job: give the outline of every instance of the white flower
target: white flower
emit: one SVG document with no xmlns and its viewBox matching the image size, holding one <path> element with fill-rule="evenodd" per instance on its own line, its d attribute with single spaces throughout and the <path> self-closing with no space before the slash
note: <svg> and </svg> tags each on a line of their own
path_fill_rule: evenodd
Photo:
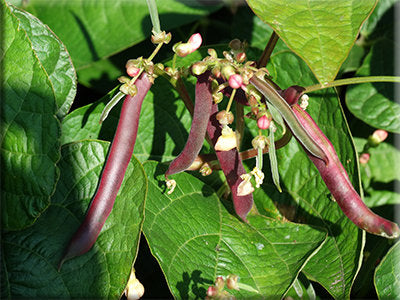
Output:
<svg viewBox="0 0 400 300">
<path fill-rule="evenodd" d="M 251 176 L 250 174 L 244 174 L 240 176 L 243 181 L 239 184 L 237 188 L 237 192 L 238 196 L 245 196 L 251 194 L 253 191 L 254 193 L 254 188 L 250 182 Z"/>
<path fill-rule="evenodd" d="M 237 145 L 237 140 L 235 132 L 230 128 L 228 126 L 224 126 L 222 130 L 222 134 L 221 135 L 218 139 L 215 145 L 215 150 L 218 151 L 228 151 L 236 147 Z"/>
<path fill-rule="evenodd" d="M 135 300 L 139 299 L 143 296 L 144 292 L 144 287 L 136 277 L 134 271 L 132 271 L 126 287 L 124 291 L 124 293 L 128 300 Z"/>
</svg>

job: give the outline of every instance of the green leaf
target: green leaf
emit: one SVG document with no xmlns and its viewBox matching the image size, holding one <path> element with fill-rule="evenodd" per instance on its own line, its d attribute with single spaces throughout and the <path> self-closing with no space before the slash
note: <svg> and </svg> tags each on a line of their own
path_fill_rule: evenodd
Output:
<svg viewBox="0 0 400 300">
<path fill-rule="evenodd" d="M 304 0 L 299 1 L 285 0 L 247 0 L 249 5 L 259 18 L 271 26 L 274 30 L 286 44 L 308 64 L 320 83 L 330 82 L 335 78 L 341 65 L 345 60 L 357 37 L 359 31 L 362 24 L 372 11 L 377 1 L 371 0 L 312 1 Z"/>
<path fill-rule="evenodd" d="M 59 118 L 63 118 L 69 110 L 75 97 L 76 91 L 76 75 L 69 55 L 65 47 L 49 28 L 34 16 L 20 9 L 10 6 L 10 8 L 15 17 L 19 19 L 21 28 L 25 31 L 32 45 L 32 48 L 35 54 L 38 58 L 49 77 L 54 91 L 58 108 L 57 115 Z"/>
<path fill-rule="evenodd" d="M 138 133 L 134 153 L 140 161 L 145 161 L 149 158 L 165 161 L 174 159 L 185 145 L 191 122 L 191 118 L 178 94 L 166 80 L 160 78 L 147 95 L 143 104 L 139 122 Z M 85 106 L 74 111 L 65 118 L 62 123 L 63 135 L 61 140 L 63 144 L 78 140 L 98 138 L 104 140 L 111 141 L 114 135 L 118 120 L 122 101 L 111 111 L 108 117 L 101 125 L 99 124 L 100 116 L 106 104 L 114 95 L 114 91 L 95 103 Z"/>
<path fill-rule="evenodd" d="M 367 164 L 362 164 L 361 168 L 365 174 L 369 179 L 373 181 L 378 182 L 388 183 L 395 180 L 400 180 L 400 151 L 395 147 L 388 143 L 384 142 L 379 144 L 379 146 L 375 148 L 369 148 L 368 151 L 370 154 L 370 158 Z M 359 138 L 355 138 L 355 143 L 358 151 L 361 152 L 368 140 Z"/>
<path fill-rule="evenodd" d="M 400 298 L 400 272 L 399 268 L 400 256 L 400 242 L 398 241 L 388 252 L 379 265 L 376 269 L 374 279 L 376 290 L 379 299 L 396 299 Z"/>
<path fill-rule="evenodd" d="M 95 1 L 77 0 L 73 1 L 65 0 L 51 1 L 33 0 L 28 2 L 25 9 L 33 13 L 51 28 L 64 43 L 69 51 L 75 66 L 79 70 L 93 62 L 121 51 L 149 37 L 152 27 L 146 1 L 104 0 Z M 221 6 L 189 5 L 181 1 L 169 0 L 164 0 L 157 3 L 161 21 L 162 30 L 168 30 L 193 21 L 215 10 Z"/>
<path fill-rule="evenodd" d="M 349 298 L 351 288 L 361 262 L 361 253 L 364 243 L 364 233 L 357 228 L 343 213 L 337 204 L 332 200 L 329 192 L 316 169 L 296 140 L 292 139 L 288 145 L 277 150 L 278 164 L 283 193 L 280 194 L 267 176 L 268 172 L 264 172 L 266 176 L 263 187 L 264 202 L 275 203 L 282 215 L 293 221 L 324 227 L 329 232 L 327 241 L 317 254 L 308 262 L 303 271 L 310 280 L 317 281 L 335 298 Z M 338 97 L 333 89 L 328 89 L 309 94 L 310 99 L 307 111 L 330 140 L 334 146 L 341 162 L 348 173 L 351 180 L 357 191 L 360 186 L 359 182 L 356 155 L 352 140 Z M 304 62 L 291 52 L 282 52 L 271 56 L 271 64 L 273 70 L 279 70 L 273 80 L 283 88 L 296 84 L 298 85 L 307 86 L 315 83 L 315 79 Z M 260 195 L 257 195 L 256 202 L 260 212 L 270 214 L 271 204 L 260 202 Z M 265 206 L 269 211 L 265 212 Z"/>
<path fill-rule="evenodd" d="M 381 34 L 388 30 L 380 30 L 380 27 L 393 26 L 394 20 L 394 14 L 390 12 L 394 10 L 394 4 L 400 0 L 379 0 L 373 12 L 363 25 L 361 30 L 361 34 L 370 38 L 372 34 L 378 38 L 382 37 L 377 35 L 377 30 Z"/>
<path fill-rule="evenodd" d="M 367 194 L 364 198 L 364 200 L 365 204 L 369 207 L 374 207 L 386 205 L 393 205 L 400 204 L 400 194 L 396 192 L 385 190 L 381 190 L 367 189 Z"/>
<path fill-rule="evenodd" d="M 394 85 L 400 84 L 386 83 L 365 83 L 354 86 L 349 86 L 346 93 L 346 104 L 349 109 L 355 116 L 371 126 L 400 134 L 400 105 L 394 102 Z M 393 61 L 395 50 L 399 51 L 397 46 L 391 39 L 383 38 L 373 46 L 370 52 L 364 60 L 363 64 L 357 72 L 356 76 L 381 75 L 390 75 L 394 74 Z"/>
<path fill-rule="evenodd" d="M 322 245 L 326 237 L 326 232 L 313 227 L 276 220 L 259 215 L 248 216 L 249 224 L 245 224 L 232 214 L 231 203 L 220 202 L 214 191 L 199 180 L 186 173 L 176 174 L 174 178 L 177 182 L 177 187 L 171 195 L 165 194 L 164 174 L 166 167 L 154 162 L 146 162 L 144 166 L 149 182 L 149 194 L 146 206 L 146 217 L 143 229 L 153 255 L 157 258 L 164 273 L 171 291 L 176 298 L 204 298 L 206 290 L 213 283 L 217 276 L 238 275 L 241 282 L 254 288 L 259 293 L 253 293 L 242 290 L 232 292 L 237 298 L 261 297 L 280 299 L 290 286 L 306 262 Z"/>
<path fill-rule="evenodd" d="M 113 209 L 103 228 L 97 241 L 91 250 L 82 256 L 65 262 L 60 272 L 57 271 L 57 265 L 69 240 L 82 221 L 89 203 L 97 187 L 97 183 L 106 157 L 109 144 L 104 142 L 86 141 L 65 146 L 62 150 L 62 158 L 58 164 L 61 171 L 61 176 L 50 206 L 30 228 L 21 231 L 3 233 L 2 239 L 3 271 L 2 276 L 7 285 L 8 296 L 12 298 L 112 298 L 119 298 L 129 277 L 131 267 L 136 255 L 144 214 L 144 200 L 146 196 L 147 184 L 142 166 L 136 159 L 132 158 Z"/>
<path fill-rule="evenodd" d="M 11 11 L 5 2 L 1 1 L 1 7 L 3 14 L 3 30 L 8 33 L 3 38 L 1 63 L 3 67 L 3 79 L 2 90 L 4 97 L 1 106 L 1 160 L 2 168 L 1 185 L 2 197 L 1 216 L 3 229 L 20 229 L 31 225 L 35 220 L 48 206 L 58 178 L 58 171 L 55 164 L 59 158 L 59 123 L 55 115 L 57 109 L 55 100 L 56 96 L 49 77 L 41 62 L 36 55 L 26 31 L 21 28 L 20 21 Z M 50 51 L 49 56 L 54 52 Z"/>
</svg>

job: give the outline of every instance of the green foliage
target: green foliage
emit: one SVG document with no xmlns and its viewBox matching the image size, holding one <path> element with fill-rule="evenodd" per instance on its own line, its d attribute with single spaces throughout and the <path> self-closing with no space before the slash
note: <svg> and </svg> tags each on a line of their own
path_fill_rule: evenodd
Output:
<svg viewBox="0 0 400 300">
<path fill-rule="evenodd" d="M 282 194 L 274 186 L 267 154 L 264 155 L 264 184 L 253 193 L 257 211 L 248 216 L 249 223 L 242 222 L 235 214 L 220 171 L 204 178 L 196 172 L 176 173 L 177 188 L 170 196 L 166 193 L 164 175 L 168 163 L 184 148 L 192 120 L 178 92 L 166 78 L 158 77 L 143 103 L 134 153 L 112 211 L 92 249 L 84 255 L 67 261 L 59 272 L 57 266 L 67 243 L 83 219 L 96 189 L 119 118 L 121 103 L 115 107 L 103 123 L 99 125 L 99 117 L 106 104 L 116 92 L 116 87 L 98 101 L 91 95 L 78 95 L 75 110 L 69 112 L 76 93 L 76 69 L 80 83 L 98 92 L 117 86 L 116 77 L 124 73 L 123 66 L 127 59 L 139 56 L 148 57 L 155 46 L 147 41 L 152 31 L 146 1 L 11 1 L 17 8 L 1 0 L 4 36 L 1 59 L 3 68 L 1 131 L 2 199 L 1 298 L 118 298 L 122 294 L 139 250 L 139 240 L 141 232 L 159 266 L 174 298 L 203 298 L 217 276 L 239 275 L 239 283 L 249 286 L 250 290 L 228 291 L 236 297 L 314 299 L 324 290 L 336 299 L 361 298 L 371 292 L 376 260 L 383 259 L 375 273 L 376 294 L 382 299 L 399 296 L 398 242 L 386 253 L 391 244 L 380 237 L 369 237 L 349 221 L 334 201 L 317 171 L 295 139 L 276 151 Z M 206 16 L 220 8 L 174 0 L 157 1 L 162 30 L 172 30 L 173 41 L 164 47 L 153 62 L 163 60 L 165 67 L 174 65 L 170 47 L 180 40 L 186 41 L 193 31 L 202 31 L 204 47 L 186 57 L 176 61 L 176 67 L 186 67 L 206 56 L 208 47 L 216 48 L 220 58 L 230 39 L 238 37 L 249 42 L 248 59 L 257 61 L 274 29 L 280 37 L 267 66 L 271 79 L 283 89 L 293 85 L 307 86 L 332 81 L 337 75 L 346 77 L 353 71 L 358 76 L 393 75 L 393 54 L 396 49 L 393 39 L 393 29 L 387 25 L 394 0 L 381 1 L 368 20 L 377 1 L 299 1 L 247 0 L 256 17 L 247 6 L 239 8 L 234 16 L 225 8 L 216 14 L 225 20 Z M 368 150 L 371 156 L 369 163 L 359 166 L 357 153 L 363 150 L 368 135 L 374 130 L 360 121 L 396 133 L 400 132 L 399 105 L 393 102 L 393 83 L 365 83 L 347 88 L 346 94 L 331 88 L 310 93 L 308 112 L 332 143 L 356 190 L 365 196 L 366 205 L 379 209 L 400 203 L 400 195 L 392 188 L 400 178 L 399 170 L 400 152 L 388 141 Z M 246 119 L 242 150 L 251 148 L 251 139 L 259 133 L 255 120 Z M 195 77 L 189 76 L 183 79 L 189 95 L 193 98 Z M 345 103 L 352 114 L 347 122 L 341 103 Z M 254 160 L 245 161 L 246 170 L 251 170 L 255 164 Z M 213 152 L 205 141 L 202 153 Z M 358 273 L 362 278 L 356 280 L 371 284 L 354 284 Z M 221 43 L 217 46 L 206 45 L 209 40 Z M 279 127 L 276 139 L 282 134 Z M 219 106 L 226 107 L 226 99 Z"/>
<path fill-rule="evenodd" d="M 372 11 L 378 0 L 368 0 L 362 1 L 352 0 L 330 1 L 320 1 L 312 4 L 307 0 L 295 1 L 287 0 L 283 1 L 279 0 L 247 0 L 249 5 L 260 19 L 269 24 L 288 46 L 306 62 L 321 83 L 330 82 L 335 78 L 340 66 L 346 58 L 353 44 L 356 39 L 362 23 Z M 337 26 L 339 21 L 342 26 Z"/>
<path fill-rule="evenodd" d="M 389 251 L 376 270 L 374 278 L 377 291 L 377 293 L 380 299 L 395 299 L 400 297 L 400 279 L 399 272 L 400 250 L 400 242 L 397 242 Z"/>
<path fill-rule="evenodd" d="M 108 143 L 97 141 L 84 141 L 67 145 L 62 148 L 62 157 L 58 164 L 61 172 L 55 193 L 51 199 L 51 204 L 32 226 L 27 229 L 3 234 L 2 239 L 2 259 L 4 271 L 2 275 L 2 297 L 64 298 L 83 298 L 87 297 L 102 298 L 114 298 L 119 297 L 126 284 L 137 250 L 144 214 L 144 202 L 146 195 L 147 183 L 142 166 L 136 159 L 132 158 L 114 207 L 95 245 L 92 250 L 76 259 L 65 262 L 60 272 L 56 269 L 66 244 L 83 219 L 88 206 L 97 186 L 98 181 L 108 150 Z"/>
</svg>

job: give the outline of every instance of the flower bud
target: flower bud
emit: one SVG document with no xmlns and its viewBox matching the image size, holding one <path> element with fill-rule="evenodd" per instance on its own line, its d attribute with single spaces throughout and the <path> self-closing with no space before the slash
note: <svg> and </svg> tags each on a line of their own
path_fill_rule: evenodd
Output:
<svg viewBox="0 0 400 300">
<path fill-rule="evenodd" d="M 231 275 L 228 275 L 226 281 L 228 289 L 232 289 L 239 290 L 238 283 L 238 276 L 233 274 L 229 274 Z"/>
<path fill-rule="evenodd" d="M 235 74 L 235 70 L 231 65 L 227 64 L 223 66 L 221 72 L 222 76 L 227 79 L 230 78 L 231 75 Z"/>
<path fill-rule="evenodd" d="M 214 103 L 218 104 L 219 103 L 221 102 L 223 98 L 223 94 L 220 92 L 216 92 L 218 93 L 215 93 L 212 95 Z"/>
<path fill-rule="evenodd" d="M 135 85 L 131 85 L 128 83 L 124 83 L 126 84 L 121 85 L 119 89 L 121 92 L 127 95 L 134 96 L 137 94 L 137 89 Z"/>
<path fill-rule="evenodd" d="M 136 277 L 134 272 L 131 272 L 130 277 L 128 281 L 127 285 L 124 291 L 124 293 L 127 299 L 130 300 L 135 300 L 139 299 L 143 296 L 144 292 L 144 287 Z"/>
<path fill-rule="evenodd" d="M 200 170 L 199 170 L 202 176 L 208 176 L 212 174 L 212 169 L 208 163 L 204 163 L 201 167 Z"/>
<path fill-rule="evenodd" d="M 121 83 L 129 83 L 131 80 L 131 78 L 129 78 L 126 76 L 120 76 L 119 78 L 118 76 L 118 81 Z"/>
<path fill-rule="evenodd" d="M 187 56 L 188 54 L 192 53 L 197 50 L 200 46 L 202 42 L 202 38 L 200 34 L 198 33 L 192 35 L 189 39 L 187 43 L 178 43 L 173 46 L 173 50 L 178 56 L 183 57 Z"/>
<path fill-rule="evenodd" d="M 222 276 L 218 276 L 216 279 L 215 284 L 215 288 L 216 286 L 217 290 L 221 291 L 224 288 L 225 282 Z"/>
<path fill-rule="evenodd" d="M 192 65 L 192 73 L 195 75 L 200 75 L 204 73 L 207 69 L 208 67 L 206 63 L 202 61 L 198 62 L 196 62 L 196 63 Z"/>
<path fill-rule="evenodd" d="M 201 46 L 202 42 L 202 38 L 200 34 L 201 33 L 195 33 L 189 38 L 188 43 L 189 44 L 190 44 L 193 50 L 192 52 L 193 52 L 199 48 Z"/>
<path fill-rule="evenodd" d="M 210 57 L 211 56 L 213 58 L 217 58 L 218 56 L 216 50 L 212 48 L 209 48 L 211 49 L 207 49 L 209 50 L 207 51 Z"/>
<path fill-rule="evenodd" d="M 216 116 L 216 118 L 222 126 L 223 125 L 227 125 L 232 123 L 234 119 L 233 113 L 231 112 L 226 112 L 226 110 L 221 110 L 223 111 L 218 112 Z"/>
<path fill-rule="evenodd" d="M 362 153 L 360 156 L 359 160 L 360 164 L 364 164 L 368 163 L 368 162 L 370 158 L 370 154 L 368 153 Z"/>
<path fill-rule="evenodd" d="M 243 79 L 242 79 L 241 75 L 237 74 L 232 74 L 229 78 L 229 80 L 228 81 L 231 88 L 236 89 L 240 88 L 243 83 Z"/>
<path fill-rule="evenodd" d="M 264 130 L 269 128 L 271 121 L 267 116 L 268 115 L 262 115 L 262 116 L 258 118 L 257 123 L 257 125 L 259 129 L 263 129 Z"/>
<path fill-rule="evenodd" d="M 375 130 L 373 134 L 368 138 L 368 144 L 372 147 L 376 147 L 388 137 L 388 132 L 384 130 L 378 129 L 379 130 Z"/>
<path fill-rule="evenodd" d="M 246 59 L 247 58 L 246 53 L 242 52 L 240 52 L 236 54 L 236 61 L 240 63 L 243 63 Z"/>
<path fill-rule="evenodd" d="M 206 293 L 208 297 L 212 298 L 217 296 L 218 294 L 218 289 L 214 286 L 209 286 L 208 290 L 207 288 L 207 293 Z"/>
<path fill-rule="evenodd" d="M 211 71 L 213 75 L 215 78 L 219 78 L 221 75 L 221 70 L 219 66 L 215 66 Z"/>
<path fill-rule="evenodd" d="M 308 103 L 309 97 L 307 94 L 303 94 L 300 98 L 300 106 L 303 110 L 307 110 L 305 109 L 308 107 L 309 101 Z"/>
</svg>

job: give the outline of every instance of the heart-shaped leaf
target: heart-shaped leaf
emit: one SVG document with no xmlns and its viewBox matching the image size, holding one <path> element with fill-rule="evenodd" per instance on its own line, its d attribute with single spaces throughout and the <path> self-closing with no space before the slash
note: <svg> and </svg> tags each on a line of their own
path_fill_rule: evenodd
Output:
<svg viewBox="0 0 400 300">
<path fill-rule="evenodd" d="M 176 298 L 204 298 L 207 287 L 212 285 L 217 276 L 238 275 L 241 283 L 251 286 L 256 292 L 242 290 L 231 292 L 240 298 L 256 297 L 279 298 L 285 293 L 307 261 L 320 248 L 326 237 L 326 232 L 312 227 L 273 219 L 258 215 L 248 216 L 249 224 L 244 223 L 234 216 L 231 203 L 221 202 L 213 190 L 198 179 L 186 173 L 173 175 L 178 184 L 175 190 L 170 196 L 165 193 L 164 174 L 166 167 L 155 162 L 146 162 L 144 166 L 149 182 L 149 191 L 146 207 L 146 218 L 143 229 L 151 250 L 159 262 L 172 292 Z"/>
<path fill-rule="evenodd" d="M 77 80 L 70 56 L 65 47 L 55 34 L 44 24 L 34 16 L 20 9 L 10 6 L 10 8 L 15 17 L 17 17 L 20 22 L 20 26 L 27 34 L 32 45 L 33 50 L 46 71 L 48 75 L 55 93 L 56 101 L 58 108 L 57 115 L 59 118 L 63 118 L 69 110 L 75 97 L 76 91 L 76 80 Z"/>
<path fill-rule="evenodd" d="M 2 20 L 3 30 L 8 33 L 3 38 L 1 62 L 3 69 L 3 80 L 2 91 L 5 95 L 1 104 L 1 140 L 2 144 L 1 153 L 2 174 L 1 179 L 2 201 L 1 212 L 3 229 L 20 229 L 32 224 L 39 215 L 46 209 L 58 178 L 58 171 L 55 164 L 59 158 L 59 144 L 60 126 L 55 114 L 57 110 L 56 103 L 56 95 L 49 77 L 33 47 L 28 32 L 24 30 L 18 17 L 12 13 L 11 8 L 2 0 L 0 3 L 3 14 Z M 43 23 L 32 23 L 32 30 L 43 30 Z M 50 48 L 49 54 L 53 54 L 54 48 Z M 57 44 L 57 52 L 61 46 Z M 43 48 L 47 45 L 44 41 Z"/>
<path fill-rule="evenodd" d="M 105 142 L 85 141 L 81 143 L 70 144 L 62 148 L 62 158 L 58 164 L 61 171 L 60 179 L 50 205 L 33 226 L 21 231 L 4 233 L 2 237 L 2 269 L 2 296 L 14 298 L 116 298 L 120 296 L 128 279 L 136 255 L 144 214 L 144 200 L 146 196 L 147 184 L 143 169 L 138 160 L 132 158 L 113 209 L 96 243 L 88 253 L 64 263 L 60 272 L 56 269 L 69 240 L 83 219 L 89 203 L 95 191 L 107 153 L 109 144 Z"/>
<path fill-rule="evenodd" d="M 247 0 L 249 5 L 258 17 L 272 27 L 277 34 L 283 39 L 286 44 L 308 64 L 320 83 L 330 82 L 335 78 L 341 65 L 345 60 L 357 37 L 359 31 L 362 24 L 372 11 L 376 4 L 377 0 L 367 0 L 315 1 L 303 0 L 299 1 L 285 0 Z"/>
</svg>

